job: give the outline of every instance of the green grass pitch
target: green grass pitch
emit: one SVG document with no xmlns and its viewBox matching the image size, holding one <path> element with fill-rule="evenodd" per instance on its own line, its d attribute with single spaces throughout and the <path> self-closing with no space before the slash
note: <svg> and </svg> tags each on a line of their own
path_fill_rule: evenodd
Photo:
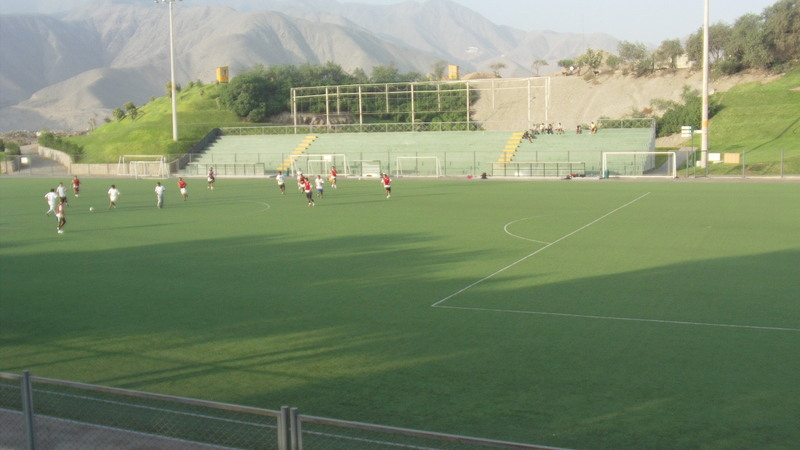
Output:
<svg viewBox="0 0 800 450">
<path fill-rule="evenodd" d="M 392 198 L 386 200 L 378 181 L 342 180 L 311 208 L 290 180 L 282 196 L 273 180 L 219 180 L 214 191 L 207 190 L 203 179 L 189 179 L 189 201 L 181 201 L 175 179 L 167 180 L 167 206 L 157 210 L 153 180 L 84 179 L 81 198 L 71 198 L 64 235 L 56 235 L 55 218 L 46 216 L 43 195 L 61 179 L 0 179 L 0 371 L 36 375 L 276 409 L 287 404 L 306 414 L 474 436 L 574 448 L 790 448 L 800 441 L 800 275 L 800 188 L 797 183 L 559 181 L 555 182 L 453 181 L 394 181 Z M 117 210 L 107 211 L 106 190 L 114 182 L 123 193 Z"/>
</svg>

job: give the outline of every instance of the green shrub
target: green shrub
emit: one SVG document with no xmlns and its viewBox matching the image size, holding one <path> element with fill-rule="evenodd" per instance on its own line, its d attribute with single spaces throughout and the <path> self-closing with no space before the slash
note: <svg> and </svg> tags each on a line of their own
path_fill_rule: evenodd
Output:
<svg viewBox="0 0 800 450">
<path fill-rule="evenodd" d="M 56 150 L 62 151 L 72 156 L 74 162 L 78 162 L 83 155 L 84 147 L 56 136 L 51 132 L 43 132 L 40 136 L 38 140 L 39 145 Z"/>
</svg>

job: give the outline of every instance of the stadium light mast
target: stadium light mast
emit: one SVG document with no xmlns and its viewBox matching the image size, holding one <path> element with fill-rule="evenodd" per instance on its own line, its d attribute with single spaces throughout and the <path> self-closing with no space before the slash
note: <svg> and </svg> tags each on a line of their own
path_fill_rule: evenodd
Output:
<svg viewBox="0 0 800 450">
<path fill-rule="evenodd" d="M 708 150 L 709 116 L 709 0 L 705 0 L 703 38 L 703 65 L 702 98 L 701 147 L 701 167 L 706 168 L 706 174 L 708 174 Z"/>
<path fill-rule="evenodd" d="M 169 3 L 169 33 L 170 55 L 171 84 L 170 89 L 172 109 L 173 140 L 177 142 L 178 138 L 177 111 L 177 96 L 175 76 L 174 51 L 173 11 L 173 6 L 176 1 L 183 1 L 181 0 L 154 0 L 155 4 L 164 3 Z"/>
</svg>

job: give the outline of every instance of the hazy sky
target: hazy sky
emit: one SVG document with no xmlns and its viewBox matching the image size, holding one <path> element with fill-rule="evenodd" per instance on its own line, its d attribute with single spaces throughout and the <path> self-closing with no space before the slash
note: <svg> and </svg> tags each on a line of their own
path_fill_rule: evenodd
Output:
<svg viewBox="0 0 800 450">
<path fill-rule="evenodd" d="M 657 44 L 666 39 L 684 38 L 702 26 L 704 5 L 705 0 L 451 0 L 479 13 L 496 24 L 507 25 L 524 30 L 551 30 L 561 32 L 586 33 L 599 32 L 606 33 L 623 40 Z M 779 0 L 710 0 L 710 22 L 715 23 L 721 21 L 731 24 L 740 16 L 747 13 L 759 13 Z M 58 12 L 92 0 L 0 0 L 0 13 Z M 395 4 L 413 0 L 338 0 L 342 3 Z M 184 0 L 183 4 L 207 4 L 226 5 L 227 0 Z M 141 2 L 143 7 L 152 6 L 152 0 L 128 0 L 134 2 Z"/>
</svg>

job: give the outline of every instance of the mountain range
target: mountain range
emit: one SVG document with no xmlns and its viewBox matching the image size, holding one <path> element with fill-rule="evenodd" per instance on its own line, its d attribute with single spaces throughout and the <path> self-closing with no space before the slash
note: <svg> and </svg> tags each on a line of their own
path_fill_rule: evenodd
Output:
<svg viewBox="0 0 800 450">
<path fill-rule="evenodd" d="M 487 70 L 496 62 L 506 65 L 499 73 L 504 77 L 532 77 L 532 62 L 541 59 L 549 63 L 542 72 L 555 72 L 557 60 L 579 56 L 587 48 L 615 51 L 619 40 L 607 35 L 524 31 L 494 24 L 472 10 L 448 0 L 407 1 L 392 5 L 371 5 L 325 0 L 230 0 L 227 6 L 193 6 L 190 2 L 176 3 L 173 8 L 176 80 L 181 86 L 190 81 L 214 82 L 216 67 L 229 66 L 233 76 L 256 65 L 323 64 L 331 60 L 349 72 L 361 67 L 368 75 L 373 67 L 392 64 L 402 72 L 415 71 L 427 74 L 439 60 L 460 66 L 461 74 Z M 123 0 L 106 0 L 77 7 L 59 15 L 0 15 L 0 131 L 49 129 L 54 130 L 82 130 L 109 117 L 111 110 L 131 101 L 140 106 L 152 97 L 164 96 L 169 78 L 169 15 L 167 5 Z"/>
</svg>

